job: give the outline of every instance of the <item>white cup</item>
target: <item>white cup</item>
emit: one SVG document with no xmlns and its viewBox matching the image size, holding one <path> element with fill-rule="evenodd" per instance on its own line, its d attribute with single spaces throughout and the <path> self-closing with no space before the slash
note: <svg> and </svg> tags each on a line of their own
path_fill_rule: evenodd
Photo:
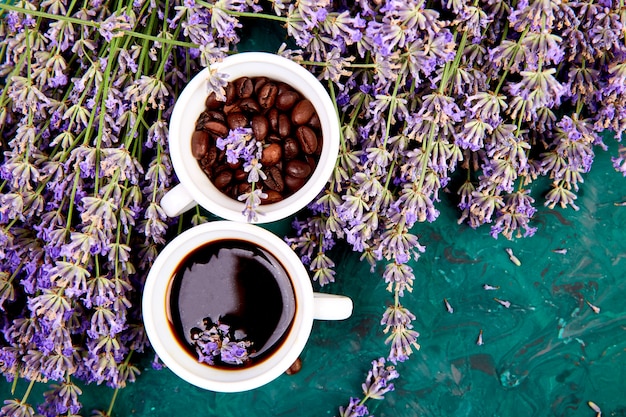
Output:
<svg viewBox="0 0 626 417">
<path fill-rule="evenodd" d="M 313 292 L 308 273 L 298 257 L 285 242 L 272 233 L 258 226 L 249 224 L 225 221 L 216 221 L 202 224 L 187 230 L 170 242 L 157 257 L 149 273 L 144 288 L 142 310 L 146 333 L 155 351 L 167 367 L 184 380 L 199 387 L 213 391 L 236 392 L 257 388 L 273 380 L 285 372 L 299 357 L 309 337 L 314 319 L 339 320 L 348 318 L 352 314 L 353 302 L 349 297 Z M 243 240 L 263 248 L 272 254 L 282 265 L 288 274 L 294 293 L 296 306 L 292 324 L 282 342 L 268 357 L 247 367 L 226 369 L 203 364 L 181 344 L 173 329 L 168 300 L 175 272 L 188 254 L 207 243 L 225 239 Z"/>
<path fill-rule="evenodd" d="M 258 52 L 247 52 L 229 56 L 222 61 L 211 65 L 211 70 L 229 75 L 227 80 L 234 80 L 243 76 L 254 77 L 263 76 L 287 83 L 297 90 L 313 104 L 320 120 L 323 141 L 323 145 L 317 166 L 304 186 L 295 193 L 281 201 L 260 206 L 257 211 L 258 217 L 257 223 L 273 222 L 291 216 L 311 202 L 325 186 L 333 171 L 338 154 L 340 137 L 338 116 L 329 95 L 317 79 L 307 70 L 293 61 L 273 54 Z M 210 70 L 206 67 L 188 83 L 176 101 L 170 121 L 169 130 L 169 149 L 174 170 L 180 183 L 164 195 L 160 203 L 168 217 L 175 217 L 198 204 L 219 217 L 229 220 L 247 222 L 246 216 L 242 213 L 245 204 L 224 194 L 217 189 L 202 170 L 191 152 L 191 138 L 194 131 L 196 121 L 204 109 L 206 97 L 209 95 L 207 79 Z"/>
</svg>

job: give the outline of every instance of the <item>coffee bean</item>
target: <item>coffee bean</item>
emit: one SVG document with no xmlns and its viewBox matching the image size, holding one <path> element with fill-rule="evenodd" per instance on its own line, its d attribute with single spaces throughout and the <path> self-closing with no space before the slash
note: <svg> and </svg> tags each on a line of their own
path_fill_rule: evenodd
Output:
<svg viewBox="0 0 626 417">
<path fill-rule="evenodd" d="M 275 191 L 270 189 L 271 190 L 267 190 L 263 191 L 268 195 L 265 199 L 261 199 L 261 204 L 268 204 L 275 203 L 280 201 L 284 198 L 283 197 L 280 192 Z"/>
<path fill-rule="evenodd" d="M 252 117 L 250 124 L 252 129 L 254 137 L 259 141 L 264 142 L 269 130 L 269 124 L 268 119 L 261 115 L 256 115 Z"/>
<path fill-rule="evenodd" d="M 316 152 L 318 146 L 318 142 L 317 137 L 314 131 L 310 128 L 306 126 L 299 126 L 296 132 L 296 137 L 304 153 L 310 155 Z"/>
<path fill-rule="evenodd" d="M 212 120 L 213 121 L 206 122 L 204 126 L 205 130 L 219 137 L 226 137 L 228 133 L 229 130 L 227 126 L 223 122 Z"/>
<path fill-rule="evenodd" d="M 287 138 L 284 140 L 283 147 L 283 154 L 285 159 L 288 160 L 294 159 L 300 153 L 300 149 L 298 143 L 295 139 L 291 138 Z"/>
<path fill-rule="evenodd" d="M 288 116 L 285 114 L 281 113 L 278 117 L 278 132 L 281 137 L 286 137 L 290 135 L 291 131 L 291 123 Z"/>
<path fill-rule="evenodd" d="M 246 116 L 242 113 L 232 113 L 227 116 L 227 121 L 228 127 L 232 130 L 233 130 L 237 128 L 242 128 L 247 127 L 248 123 L 248 120 Z"/>
<path fill-rule="evenodd" d="M 306 179 L 302 178 L 297 178 L 290 175 L 286 175 L 284 178 L 285 184 L 288 190 L 292 192 L 295 192 L 302 188 L 306 181 Z"/>
<path fill-rule="evenodd" d="M 236 162 L 228 162 L 227 165 L 231 170 L 235 170 L 241 168 L 242 164 L 243 163 L 239 160 Z"/>
<path fill-rule="evenodd" d="M 234 180 L 239 182 L 246 181 L 248 176 L 248 172 L 247 174 L 243 169 L 239 168 L 241 169 L 236 169 L 234 173 Z"/>
<path fill-rule="evenodd" d="M 254 92 L 254 85 L 251 79 L 247 77 L 236 79 L 235 83 L 236 91 L 239 98 L 247 98 L 251 96 Z"/>
<path fill-rule="evenodd" d="M 235 101 L 233 102 L 225 105 L 223 109 L 224 114 L 227 115 L 234 113 L 237 113 L 242 112 L 241 106 L 239 101 Z"/>
<path fill-rule="evenodd" d="M 214 110 L 210 110 L 212 111 L 206 111 L 206 114 L 207 118 L 205 122 L 205 123 L 209 121 L 215 121 L 226 122 L 226 118 L 224 114 L 220 111 Z"/>
<path fill-rule="evenodd" d="M 228 170 L 224 170 L 217 175 L 213 182 L 216 187 L 221 190 L 223 190 L 231 183 L 233 176 L 233 175 L 232 171 Z"/>
<path fill-rule="evenodd" d="M 311 171 L 309 164 L 304 161 L 298 160 L 292 160 L 287 163 L 285 170 L 287 175 L 292 177 L 302 179 L 306 178 L 310 175 Z"/>
<path fill-rule="evenodd" d="M 238 195 L 238 185 L 232 184 L 230 185 L 228 185 L 224 190 L 223 188 L 222 192 L 227 195 L 233 199 L 237 199 Z"/>
<path fill-rule="evenodd" d="M 278 93 L 279 95 L 287 91 L 294 91 L 294 89 L 288 84 L 284 82 L 276 82 L 276 83 L 278 87 Z"/>
<path fill-rule="evenodd" d="M 315 109 L 312 103 L 308 99 L 303 99 L 296 104 L 293 109 L 291 114 L 291 118 L 292 122 L 296 125 L 302 125 L 307 123 L 315 113 Z"/>
<path fill-rule="evenodd" d="M 258 95 L 259 104 L 265 109 L 268 109 L 274 106 L 275 102 L 277 96 L 278 88 L 275 83 L 270 82 L 266 82 L 259 92 Z"/>
<path fill-rule="evenodd" d="M 270 189 L 279 192 L 283 192 L 284 188 L 284 181 L 280 169 L 274 166 L 272 166 L 264 171 L 266 175 L 266 179 L 263 181 L 265 186 Z"/>
<path fill-rule="evenodd" d="M 235 85 L 231 82 L 229 83 L 228 83 L 225 89 L 225 93 L 226 99 L 225 104 L 228 105 L 232 104 L 237 98 L 236 90 Z"/>
<path fill-rule="evenodd" d="M 295 362 L 289 367 L 285 373 L 288 375 L 293 375 L 299 372 L 302 368 L 302 360 L 299 358 L 297 358 Z"/>
<path fill-rule="evenodd" d="M 258 96 L 261 89 L 269 80 L 269 78 L 265 77 L 257 77 L 253 80 L 254 86 L 254 91 L 257 96 Z"/>
<path fill-rule="evenodd" d="M 272 166 L 276 164 L 281 160 L 282 156 L 282 148 L 278 143 L 273 143 L 264 148 L 262 152 L 261 163 L 262 165 L 267 167 Z"/>
<path fill-rule="evenodd" d="M 243 99 L 239 102 L 239 107 L 240 107 L 242 111 L 250 113 L 258 113 L 261 111 L 261 107 L 259 105 L 253 98 L 248 97 Z"/>
<path fill-rule="evenodd" d="M 266 138 L 266 143 L 282 143 L 283 141 L 283 140 L 280 136 L 273 134 L 269 134 Z"/>
<path fill-rule="evenodd" d="M 204 123 L 209 120 L 209 118 L 206 111 L 203 111 L 199 116 L 196 122 L 196 130 L 202 130 Z"/>
<path fill-rule="evenodd" d="M 200 163 L 202 168 L 205 172 L 211 168 L 213 166 L 217 159 L 217 152 L 218 150 L 217 148 L 214 144 L 209 146 L 206 153 L 202 159 Z"/>
<path fill-rule="evenodd" d="M 214 176 L 212 171 L 210 167 L 208 166 L 206 166 L 201 162 L 200 166 L 202 170 L 210 180 L 212 180 Z"/>
<path fill-rule="evenodd" d="M 291 110 L 298 101 L 300 99 L 300 95 L 296 92 L 291 90 L 289 90 L 279 94 L 276 98 L 275 105 L 278 109 L 282 111 L 286 111 Z"/>
<path fill-rule="evenodd" d="M 219 107 L 223 106 L 224 102 L 217 100 L 217 96 L 213 91 L 207 98 L 205 101 L 205 105 L 206 109 L 210 110 L 214 110 L 219 108 Z"/>
<path fill-rule="evenodd" d="M 250 183 L 246 182 L 242 182 L 237 185 L 237 194 L 235 197 L 235 198 L 240 195 L 250 192 L 252 190 L 252 186 Z"/>
<path fill-rule="evenodd" d="M 209 137 L 207 132 L 197 130 L 192 134 L 191 147 L 192 155 L 197 159 L 202 159 L 206 154 L 208 149 L 209 141 Z"/>
<path fill-rule="evenodd" d="M 319 117 L 317 113 L 315 113 L 311 118 L 308 123 L 309 124 L 307 125 L 316 130 L 321 130 L 321 123 Z"/>
<path fill-rule="evenodd" d="M 271 108 L 266 114 L 269 123 L 270 129 L 274 132 L 278 132 L 279 126 L 278 128 L 279 111 L 275 108 Z"/>
</svg>

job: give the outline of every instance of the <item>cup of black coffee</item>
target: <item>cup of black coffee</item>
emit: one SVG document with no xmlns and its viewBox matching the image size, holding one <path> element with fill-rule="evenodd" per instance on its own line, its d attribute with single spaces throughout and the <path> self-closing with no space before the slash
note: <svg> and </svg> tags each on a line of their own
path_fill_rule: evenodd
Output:
<svg viewBox="0 0 626 417">
<path fill-rule="evenodd" d="M 173 167 L 180 183 L 165 194 L 160 203 L 168 217 L 175 217 L 198 204 L 210 212 L 226 220 L 249 222 L 250 218 L 244 213 L 245 203 L 236 198 L 246 192 L 245 171 L 224 159 L 215 146 L 216 139 L 224 137 L 236 127 L 248 127 L 263 146 L 262 166 L 267 178 L 258 184 L 268 196 L 257 209 L 256 223 L 272 222 L 289 217 L 315 199 L 324 188 L 333 171 L 338 156 L 340 136 L 337 112 L 326 90 L 313 74 L 295 62 L 274 54 L 258 52 L 249 52 L 232 55 L 200 72 L 189 82 L 176 101 L 169 124 L 169 149 Z M 216 101 L 207 81 L 210 71 L 225 74 L 228 85 L 226 89 L 226 101 Z"/>
<path fill-rule="evenodd" d="M 310 334 L 314 319 L 339 320 L 348 318 L 352 312 L 352 301 L 347 297 L 313 292 L 308 273 L 298 257 L 285 242 L 270 232 L 258 226 L 240 222 L 216 221 L 194 227 L 180 234 L 165 247 L 154 262 L 145 284 L 143 298 L 143 317 L 147 335 L 156 353 L 172 371 L 187 382 L 211 391 L 234 392 L 249 390 L 268 383 L 282 374 L 298 359 Z M 223 329 L 233 331 L 219 343 L 231 342 L 237 350 L 246 341 L 247 352 L 243 361 L 232 362 L 220 357 L 208 358 L 197 349 L 203 337 L 216 338 Z"/>
</svg>

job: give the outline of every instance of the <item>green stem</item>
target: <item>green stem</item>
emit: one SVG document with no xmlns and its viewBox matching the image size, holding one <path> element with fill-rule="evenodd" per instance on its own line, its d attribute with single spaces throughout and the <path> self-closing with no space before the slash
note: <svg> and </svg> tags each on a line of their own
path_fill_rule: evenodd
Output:
<svg viewBox="0 0 626 417">
<path fill-rule="evenodd" d="M 352 63 L 348 62 L 344 65 L 349 68 L 365 69 L 369 69 L 376 68 L 376 64 L 370 63 Z M 303 60 L 299 63 L 303 65 L 320 66 L 325 67 L 330 66 L 328 62 L 311 61 L 305 60 Z"/>
<path fill-rule="evenodd" d="M 429 156 L 432 151 L 434 145 L 434 141 L 433 141 L 435 129 L 435 124 L 431 122 L 429 133 L 427 138 L 423 145 L 425 150 L 424 157 Z M 425 161 L 422 166 L 418 181 L 418 189 L 422 188 L 428 163 Z"/>
<path fill-rule="evenodd" d="M 119 387 L 117 388 L 115 388 L 111 401 L 107 410 L 107 416 L 110 417 L 120 389 Z"/>
<path fill-rule="evenodd" d="M 71 225 L 71 221 L 73 213 L 75 196 L 77 191 L 77 185 L 79 178 L 80 173 L 80 169 L 78 169 L 75 173 L 74 178 L 73 185 L 70 197 L 70 201 L 68 205 L 68 209 L 66 226 L 66 230 L 70 230 Z"/>
<path fill-rule="evenodd" d="M 17 384 L 20 378 L 18 376 L 19 371 L 16 371 L 13 381 L 11 385 L 11 395 L 14 395 L 16 390 Z M 19 370 L 19 366 L 18 364 L 18 368 Z"/>
<path fill-rule="evenodd" d="M 35 379 L 31 380 L 28 387 L 21 401 L 22 404 L 24 404 L 27 400 L 33 387 L 35 383 Z"/>
<path fill-rule="evenodd" d="M 529 28 L 525 28 L 519 38 L 515 47 L 516 51 L 514 55 L 510 58 L 504 72 L 500 78 L 497 86 L 495 90 L 494 89 L 494 94 L 497 95 L 509 73 L 509 68 L 513 63 L 516 56 L 523 40 L 528 32 Z"/>
<path fill-rule="evenodd" d="M 330 79 L 328 82 L 328 88 L 331 99 L 333 103 L 334 110 L 338 117 L 340 117 L 340 113 L 337 104 L 336 96 L 333 82 Z M 343 134 L 343 131 L 340 127 L 339 131 L 340 135 L 340 146 L 343 152 L 347 151 L 347 146 L 345 142 L 345 138 Z"/>
<path fill-rule="evenodd" d="M 581 112 L 584 105 L 582 98 L 581 100 L 581 95 L 579 94 L 577 98 L 575 114 L 579 116 Z M 581 69 L 584 70 L 585 70 L 586 66 L 586 61 L 583 57 L 581 64 Z"/>
<path fill-rule="evenodd" d="M 457 69 L 464 51 L 466 42 L 467 42 L 468 33 L 466 30 L 463 34 L 457 50 L 457 53 L 452 63 L 449 60 L 445 65 L 441 82 L 439 89 L 439 93 L 443 94 L 450 78 L 454 73 Z"/>
<path fill-rule="evenodd" d="M 96 158 L 97 158 L 96 162 L 94 184 L 94 195 L 98 195 L 99 183 L 99 175 L 100 165 L 99 160 L 100 150 L 104 128 L 106 111 L 104 110 L 106 107 L 106 103 L 109 87 L 111 70 L 117 51 L 118 37 L 110 43 L 110 50 L 107 61 L 107 66 L 103 75 L 103 80 L 100 89 L 101 93 L 101 104 L 98 122 L 99 127 L 96 140 Z M 96 109 L 92 112 L 95 113 Z"/>
<path fill-rule="evenodd" d="M 216 8 L 229 15 L 240 17 L 259 18 L 269 20 L 278 21 L 283 23 L 287 23 L 292 19 L 285 17 L 279 16 L 260 13 L 248 12 L 240 12 L 221 8 L 214 5 L 201 0 L 197 0 L 196 3 L 202 6 L 206 7 L 210 9 Z"/>
<path fill-rule="evenodd" d="M 113 409 L 115 403 L 120 389 L 118 386 L 114 391 L 111 401 L 107 410 L 107 416 L 111 416 Z M 125 359 L 123 363 L 124 366 L 128 365 L 129 362 L 132 355 L 134 351 L 132 350 L 131 350 L 128 355 Z"/>
<path fill-rule="evenodd" d="M 5 100 L 7 95 L 10 88 L 9 88 L 13 79 L 13 77 L 20 73 L 21 70 L 24 63 L 25 57 L 26 59 L 27 54 L 22 54 L 19 59 L 12 71 L 5 79 L 6 84 L 4 88 L 0 97 L 0 105 L 4 105 Z"/>
<path fill-rule="evenodd" d="M 391 125 L 391 121 L 397 107 L 397 95 L 399 87 L 401 77 L 397 76 L 395 82 L 388 113 L 387 118 L 385 129 L 385 135 L 383 145 L 383 149 L 386 145 L 390 134 Z M 406 61 L 405 61 L 402 68 L 399 73 L 403 73 L 406 68 Z"/>
</svg>

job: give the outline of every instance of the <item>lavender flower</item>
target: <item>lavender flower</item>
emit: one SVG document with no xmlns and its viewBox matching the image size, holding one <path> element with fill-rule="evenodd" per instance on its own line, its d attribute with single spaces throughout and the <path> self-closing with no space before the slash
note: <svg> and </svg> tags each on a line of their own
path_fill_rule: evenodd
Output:
<svg viewBox="0 0 626 417">
<path fill-rule="evenodd" d="M 369 412 L 366 406 L 362 404 L 358 398 L 352 397 L 351 396 L 348 406 L 344 407 L 342 405 L 339 409 L 339 417 L 359 417 L 368 416 Z"/>
<path fill-rule="evenodd" d="M 393 366 L 386 366 L 384 357 L 377 360 L 372 361 L 372 367 L 367 376 L 366 381 L 362 384 L 362 388 L 364 396 L 363 400 L 353 397 L 350 398 L 348 407 L 339 407 L 340 417 L 357 417 L 366 416 L 370 413 L 364 403 L 371 399 L 378 400 L 382 400 L 387 393 L 395 389 L 394 384 L 390 382 L 399 377 L 398 373 Z"/>
<path fill-rule="evenodd" d="M 31 406 L 18 400 L 5 400 L 4 403 L 5 404 L 0 410 L 3 415 L 14 417 L 31 417 L 35 416 L 35 412 Z"/>
<path fill-rule="evenodd" d="M 241 365 L 249 360 L 250 348 L 253 344 L 244 338 L 247 336 L 240 330 L 231 330 L 229 325 L 218 321 L 214 324 L 208 317 L 205 321 L 205 329 L 199 329 L 195 328 L 191 330 L 192 344 L 198 356 L 198 361 L 210 365 L 222 364 L 237 365 Z"/>
<path fill-rule="evenodd" d="M 44 393 L 44 397 L 46 398 L 46 402 L 39 407 L 39 411 L 44 415 L 48 417 L 54 417 L 66 413 L 75 414 L 79 412 L 83 405 L 79 402 L 79 397 L 82 393 L 82 390 L 77 386 L 71 382 L 65 382 L 60 385 L 52 385 L 51 390 Z"/>
<path fill-rule="evenodd" d="M 369 372 L 366 381 L 362 385 L 363 392 L 366 398 L 379 399 L 377 400 L 383 399 L 385 394 L 394 390 L 394 384 L 389 382 L 399 377 L 398 373 L 393 366 L 385 366 L 385 362 L 384 358 L 380 358 L 372 362 L 372 368 Z"/>
</svg>

